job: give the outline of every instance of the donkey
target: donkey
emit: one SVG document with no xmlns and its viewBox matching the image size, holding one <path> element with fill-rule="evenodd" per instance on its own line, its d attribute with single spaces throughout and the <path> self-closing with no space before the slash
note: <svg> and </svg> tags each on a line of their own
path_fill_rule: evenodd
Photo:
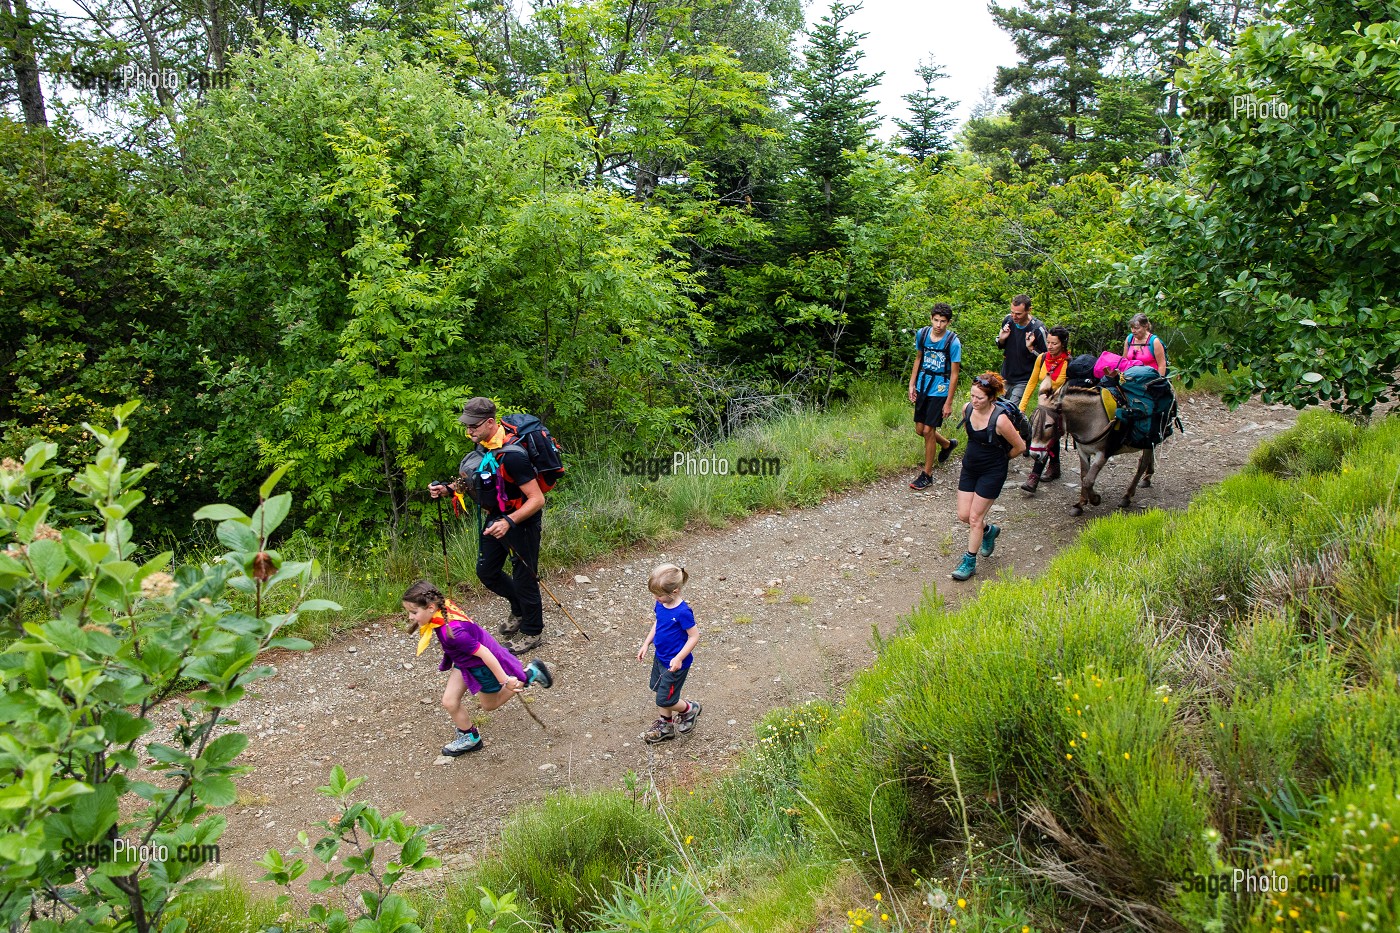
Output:
<svg viewBox="0 0 1400 933">
<path fill-rule="evenodd" d="M 1115 422 L 1109 418 L 1099 389 L 1064 386 L 1045 404 L 1038 406 L 1032 418 L 1032 450 L 1046 450 L 1065 432 L 1074 438 L 1080 461 L 1080 498 L 1071 509 L 1071 515 L 1081 516 L 1086 505 L 1099 505 L 1102 499 L 1093 488 L 1098 475 L 1109 457 L 1129 452 L 1140 452 L 1137 470 L 1119 506 L 1128 509 L 1138 486 L 1149 488 L 1155 465 L 1153 447 L 1140 448 L 1123 445 L 1123 432 L 1114 430 Z"/>
</svg>

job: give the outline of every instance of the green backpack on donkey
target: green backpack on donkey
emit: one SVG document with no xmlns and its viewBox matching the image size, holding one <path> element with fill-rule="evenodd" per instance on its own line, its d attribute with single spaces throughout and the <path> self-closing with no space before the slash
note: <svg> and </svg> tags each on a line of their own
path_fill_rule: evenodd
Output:
<svg viewBox="0 0 1400 933">
<path fill-rule="evenodd" d="M 1150 366 L 1133 366 L 1122 373 L 1119 383 L 1117 418 L 1123 422 L 1126 433 L 1125 445 L 1137 448 L 1156 446 L 1172 434 L 1174 425 L 1178 429 L 1182 427 L 1173 388 L 1169 379 Z"/>
</svg>

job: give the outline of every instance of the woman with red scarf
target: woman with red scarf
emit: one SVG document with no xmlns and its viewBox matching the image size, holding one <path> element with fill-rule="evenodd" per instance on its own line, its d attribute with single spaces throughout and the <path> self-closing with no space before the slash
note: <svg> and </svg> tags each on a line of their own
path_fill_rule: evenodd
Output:
<svg viewBox="0 0 1400 933">
<path fill-rule="evenodd" d="M 1047 351 L 1037 357 L 1029 385 L 1039 385 L 1038 404 L 1045 405 L 1049 399 L 1066 381 L 1069 357 L 1070 337 L 1068 330 L 1061 325 L 1049 330 L 1047 337 Z M 1033 494 L 1042 478 L 1049 482 L 1058 479 L 1061 473 L 1059 459 L 1059 438 L 1055 437 L 1045 458 L 1037 459 L 1028 478 L 1020 488 Z M 1031 395 L 1029 391 L 1024 393 L 1020 404 L 1021 410 L 1025 412 Z"/>
</svg>

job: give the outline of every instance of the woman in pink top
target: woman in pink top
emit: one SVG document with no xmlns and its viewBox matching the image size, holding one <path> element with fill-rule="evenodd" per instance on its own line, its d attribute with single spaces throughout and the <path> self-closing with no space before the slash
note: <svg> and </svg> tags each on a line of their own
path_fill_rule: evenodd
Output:
<svg viewBox="0 0 1400 933">
<path fill-rule="evenodd" d="M 1166 357 L 1163 342 L 1153 334 L 1151 323 L 1147 315 L 1140 313 L 1133 316 L 1129 322 L 1131 333 L 1125 340 L 1123 354 L 1124 359 L 1131 361 L 1133 365 L 1143 365 L 1152 367 L 1162 374 L 1166 373 Z"/>
</svg>

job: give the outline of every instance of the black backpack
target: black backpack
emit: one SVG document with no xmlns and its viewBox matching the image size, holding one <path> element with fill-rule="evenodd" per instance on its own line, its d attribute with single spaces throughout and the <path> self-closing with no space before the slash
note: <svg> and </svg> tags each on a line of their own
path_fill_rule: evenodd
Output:
<svg viewBox="0 0 1400 933">
<path fill-rule="evenodd" d="M 499 458 L 507 450 L 521 451 L 527 455 L 536 473 L 536 479 L 542 491 L 548 493 L 565 473 L 561 446 L 537 417 L 527 414 L 505 415 L 500 420 L 506 431 L 505 443 L 495 451 L 489 451 L 479 444 L 463 458 L 459 466 L 462 491 L 478 505 L 489 509 L 493 504 L 503 512 L 517 509 L 525 500 L 505 498 L 504 485 L 498 478 L 512 483 L 516 482 L 504 470 Z"/>
<path fill-rule="evenodd" d="M 997 437 L 1006 448 L 1010 451 L 1010 446 L 996 434 L 996 422 L 999 417 L 1004 416 L 1011 420 L 1013 426 L 1028 447 L 1032 437 L 1031 425 L 1027 417 L 1017 406 L 1013 405 L 1007 400 L 999 398 L 993 401 L 993 411 L 988 423 L 988 427 L 993 437 Z M 972 405 L 969 401 L 965 406 L 963 419 L 959 426 L 966 424 L 972 409 Z"/>
<path fill-rule="evenodd" d="M 1093 381 L 1093 371 L 1096 360 L 1095 355 L 1086 353 L 1075 356 L 1068 362 L 1066 375 L 1067 381 L 1081 383 L 1087 381 Z"/>
</svg>

